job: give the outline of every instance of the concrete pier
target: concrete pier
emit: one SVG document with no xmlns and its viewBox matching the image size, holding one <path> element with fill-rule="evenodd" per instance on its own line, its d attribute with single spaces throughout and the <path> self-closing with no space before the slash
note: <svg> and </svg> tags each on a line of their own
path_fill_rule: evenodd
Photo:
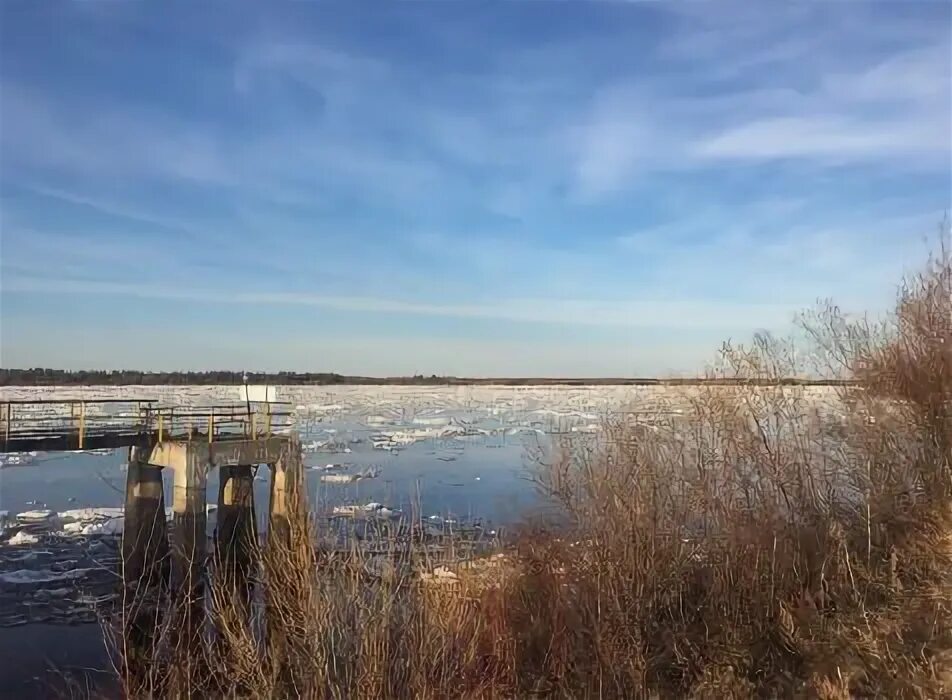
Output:
<svg viewBox="0 0 952 700">
<path fill-rule="evenodd" d="M 171 471 L 173 482 L 171 565 L 173 588 L 178 594 L 200 597 L 205 558 L 206 526 L 206 486 L 207 464 L 205 455 L 197 454 L 189 442 L 163 442 L 154 446 L 149 462 Z"/>
<path fill-rule="evenodd" d="M 209 471 L 219 468 L 219 509 L 214 551 L 221 559 L 212 574 L 232 584 L 230 594 L 248 604 L 258 546 L 253 490 L 255 465 L 268 465 L 274 472 L 270 520 L 286 531 L 293 506 L 303 497 L 300 446 L 294 434 L 285 432 L 293 413 L 273 410 L 277 402 L 265 400 L 253 410 L 248 397 L 241 405 L 159 406 L 151 399 L 56 400 L 43 398 L 32 401 L 9 400 L 0 403 L 0 452 L 75 450 L 129 448 L 122 544 L 122 581 L 123 673 L 133 678 L 148 677 L 169 645 L 202 645 L 207 625 L 205 598 L 206 564 L 206 485 Z M 172 529 L 170 542 L 163 476 L 172 479 Z M 196 669 L 203 664 L 202 655 L 195 655 Z"/>
<path fill-rule="evenodd" d="M 300 446 L 296 440 L 290 440 L 283 446 L 279 458 L 269 465 L 272 470 L 272 477 L 269 504 L 269 538 L 281 538 L 287 543 L 289 536 L 293 516 L 298 515 L 303 494 L 304 472 Z"/>
<path fill-rule="evenodd" d="M 252 464 L 273 464 L 275 475 L 272 484 L 272 510 L 280 514 L 274 521 L 285 530 L 290 493 L 298 490 L 292 485 L 302 478 L 299 443 L 292 438 L 285 436 L 209 442 L 200 438 L 158 442 L 149 447 L 136 447 L 128 473 L 127 496 L 128 514 L 131 518 L 124 544 L 124 555 L 128 572 L 126 580 L 131 581 L 147 572 L 153 578 L 167 576 L 170 562 L 172 592 L 199 612 L 204 592 L 206 553 L 206 488 L 208 471 L 217 467 L 220 471 L 218 527 L 216 534 L 216 552 L 234 576 L 248 576 L 256 545 Z M 173 535 L 169 555 L 166 537 L 161 475 L 163 469 L 173 472 Z M 152 560 L 165 563 L 155 570 L 146 563 Z"/>
<path fill-rule="evenodd" d="M 211 442 L 200 439 L 168 440 L 131 448 L 127 477 L 126 520 L 123 542 L 124 580 L 129 587 L 144 591 L 171 580 L 171 589 L 175 597 L 196 613 L 200 613 L 204 591 L 206 556 L 206 486 L 209 469 L 219 468 L 219 496 L 215 547 L 223 575 L 234 582 L 247 581 L 257 553 L 257 534 L 253 490 L 253 465 L 268 464 L 273 471 L 269 523 L 281 533 L 287 534 L 289 517 L 296 499 L 302 495 L 303 470 L 299 442 L 291 436 Z M 171 547 L 167 534 L 163 488 L 163 470 L 173 472 L 173 514 Z"/>
<path fill-rule="evenodd" d="M 138 587 L 150 587 L 168 583 L 169 567 L 169 554 L 162 473 L 162 467 L 149 463 L 151 448 L 131 447 L 128 464 L 122 546 L 124 579 Z"/>
<path fill-rule="evenodd" d="M 123 619 L 123 638 L 127 640 L 128 652 L 125 656 L 125 672 L 133 678 L 143 677 L 153 660 L 157 633 L 160 628 L 162 618 L 161 593 L 168 586 L 170 565 L 164 493 L 161 467 L 149 463 L 151 448 L 131 447 L 128 461 L 124 524 L 122 542 L 123 567 L 122 572 L 126 604 Z"/>
<path fill-rule="evenodd" d="M 257 527 L 253 491 L 254 467 L 246 465 L 226 466 L 219 467 L 219 486 L 216 537 L 216 552 L 219 569 L 228 583 L 235 584 L 247 579 L 254 563 L 257 550 Z"/>
<path fill-rule="evenodd" d="M 205 469 L 196 467 L 194 463 L 174 472 L 172 540 L 172 574 L 174 586 L 181 592 L 187 591 L 194 597 L 201 597 L 206 551 L 207 528 L 206 503 L 206 488 Z"/>
</svg>

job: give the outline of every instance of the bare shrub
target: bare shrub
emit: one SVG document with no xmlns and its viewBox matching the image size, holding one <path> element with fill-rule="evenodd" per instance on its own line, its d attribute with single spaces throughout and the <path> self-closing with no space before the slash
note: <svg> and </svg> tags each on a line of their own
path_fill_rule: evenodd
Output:
<svg viewBox="0 0 952 700">
<path fill-rule="evenodd" d="M 206 641 L 197 646 L 160 645 L 155 666 L 162 680 L 126 687 L 131 696 L 290 697 L 325 698 L 646 697 L 940 697 L 952 693 L 952 626 L 950 622 L 950 451 L 952 447 L 952 267 L 944 253 L 902 288 L 895 314 L 882 323 L 850 319 L 830 305 L 804 322 L 814 341 L 811 357 L 855 383 L 826 390 L 778 382 L 801 371 L 803 351 L 769 336 L 758 336 L 750 346 L 724 345 L 712 374 L 749 382 L 685 389 L 663 417 L 621 412 L 607 421 L 600 435 L 564 442 L 538 473 L 540 487 L 560 508 L 557 522 L 527 528 L 504 556 L 481 568 L 433 558 L 412 538 L 395 538 L 384 555 L 320 552 L 303 506 L 291 513 L 289 537 L 272 540 L 259 554 L 258 593 L 244 606 L 231 588 L 212 585 Z M 205 673 L 177 673 L 187 658 L 208 668 Z M 442 563 L 453 570 L 443 576 L 419 577 Z"/>
</svg>

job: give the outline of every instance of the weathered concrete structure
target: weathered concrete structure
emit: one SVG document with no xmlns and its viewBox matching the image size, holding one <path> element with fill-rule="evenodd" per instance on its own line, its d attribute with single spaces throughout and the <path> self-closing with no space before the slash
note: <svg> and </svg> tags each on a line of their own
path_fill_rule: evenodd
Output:
<svg viewBox="0 0 952 700">
<path fill-rule="evenodd" d="M 273 471 L 268 524 L 276 532 L 284 531 L 291 506 L 289 499 L 302 495 L 298 485 L 303 479 L 299 459 L 290 458 L 300 449 L 294 436 L 273 436 L 253 439 L 205 440 L 166 440 L 130 450 L 125 510 L 127 526 L 123 540 L 124 579 L 147 587 L 167 576 L 165 554 L 171 549 L 171 580 L 173 589 L 195 601 L 201 600 L 203 575 L 206 558 L 206 495 L 208 474 L 213 469 L 219 469 L 218 509 L 215 545 L 225 576 L 246 577 L 253 562 L 257 531 L 253 490 L 254 470 L 263 464 Z M 171 471 L 173 480 L 172 547 L 165 543 L 165 520 L 162 471 Z"/>
<path fill-rule="evenodd" d="M 200 406 L 159 406 L 154 400 L 128 399 L 13 400 L 0 402 L 0 452 L 75 450 L 129 448 L 122 544 L 122 618 L 125 671 L 132 678 L 145 677 L 160 652 L 157 645 L 200 645 L 207 630 L 205 590 L 207 556 L 206 499 L 208 474 L 217 467 L 219 479 L 217 522 L 215 533 L 215 577 L 242 606 L 250 603 L 259 541 L 253 489 L 256 470 L 267 467 L 272 473 L 268 523 L 270 539 L 289 532 L 289 516 L 302 512 L 304 492 L 300 443 L 291 429 L 293 417 L 267 394 L 253 407 L 250 394 L 243 403 Z M 171 537 L 166 507 L 165 476 L 171 479 Z"/>
</svg>

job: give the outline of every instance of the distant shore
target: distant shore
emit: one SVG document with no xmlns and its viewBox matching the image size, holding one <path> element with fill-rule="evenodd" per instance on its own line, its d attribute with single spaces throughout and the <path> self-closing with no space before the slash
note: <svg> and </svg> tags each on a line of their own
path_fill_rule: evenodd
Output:
<svg viewBox="0 0 952 700">
<path fill-rule="evenodd" d="M 514 386 L 597 386 L 621 385 L 642 386 L 759 385 L 822 386 L 840 386 L 852 383 L 844 380 L 791 377 L 778 380 L 774 378 L 755 379 L 711 376 L 706 377 L 474 377 L 437 376 L 375 377 L 320 373 L 283 372 L 274 373 L 219 371 L 197 372 L 158 372 L 123 370 L 104 371 L 90 370 L 72 371 L 40 368 L 32 369 L 0 369 L 0 386 L 110 386 L 141 385 L 162 386 L 243 385 L 246 376 L 249 384 L 300 386 L 316 385 L 469 386 L 489 385 Z"/>
</svg>

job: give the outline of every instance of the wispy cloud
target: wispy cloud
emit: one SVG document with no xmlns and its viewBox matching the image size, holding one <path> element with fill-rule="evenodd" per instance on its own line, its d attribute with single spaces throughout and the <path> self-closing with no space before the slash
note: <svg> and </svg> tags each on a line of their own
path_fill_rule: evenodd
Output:
<svg viewBox="0 0 952 700">
<path fill-rule="evenodd" d="M 816 168 L 880 161 L 915 169 L 946 170 L 952 150 L 952 45 L 948 31 L 924 37 L 920 28 L 897 27 L 889 38 L 892 44 L 922 37 L 923 45 L 899 50 L 869 50 L 875 38 L 853 28 L 792 33 L 816 17 L 814 10 L 800 8 L 788 14 L 689 12 L 692 21 L 660 54 L 671 61 L 690 60 L 680 71 L 660 70 L 660 75 L 623 81 L 598 91 L 580 132 L 568 131 L 568 138 L 578 146 L 575 168 L 576 187 L 582 196 L 591 199 L 634 186 L 641 175 L 662 170 L 680 172 L 711 167 L 718 160 L 768 161 L 778 159 L 797 159 Z M 722 89 L 712 92 L 710 86 L 720 84 Z M 702 18 L 708 25 L 697 28 Z"/>
<path fill-rule="evenodd" d="M 194 125 L 175 117 L 136 108 L 127 104 L 110 104 L 88 99 L 65 103 L 53 96 L 11 81 L 4 81 L 1 87 L 3 127 L 0 131 L 0 146 L 8 175 L 13 167 L 27 169 L 51 168 L 78 176 L 113 177 L 160 177 L 206 184 L 225 184 L 233 181 L 234 173 L 207 126 Z"/>
<path fill-rule="evenodd" d="M 58 294 L 114 296 L 233 305 L 273 305 L 318 307 L 343 311 L 371 313 L 491 319 L 520 322 L 569 325 L 668 328 L 725 328 L 739 318 L 756 328 L 781 328 L 789 324 L 797 307 L 777 304 L 714 302 L 703 300 L 669 301 L 664 299 L 620 302 L 590 300 L 502 299 L 489 304 L 454 304 L 418 302 L 379 298 L 331 296 L 301 293 L 232 290 L 150 286 L 145 284 L 66 280 L 16 275 L 4 279 L 3 289 L 5 293 Z"/>
</svg>

